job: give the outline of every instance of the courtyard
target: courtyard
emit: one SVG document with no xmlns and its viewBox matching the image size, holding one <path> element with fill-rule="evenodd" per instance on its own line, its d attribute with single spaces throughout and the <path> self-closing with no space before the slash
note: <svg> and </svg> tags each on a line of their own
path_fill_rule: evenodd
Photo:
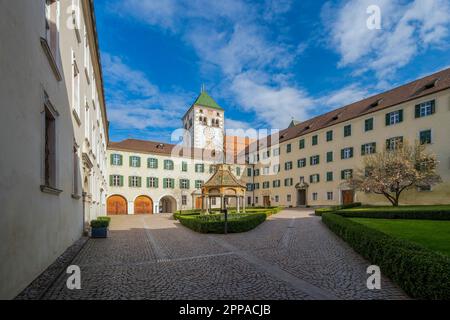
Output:
<svg viewBox="0 0 450 320">
<path fill-rule="evenodd" d="M 380 290 L 369 290 L 366 286 L 368 275 L 365 271 L 370 264 L 356 253 L 343 241 L 331 232 L 310 209 L 287 209 L 271 217 L 255 229 L 245 233 L 222 235 L 208 235 L 196 233 L 184 227 L 169 214 L 157 215 L 125 215 L 112 217 L 108 239 L 90 239 L 71 263 L 79 266 L 81 270 L 81 290 L 69 290 L 66 286 L 67 274 L 63 272 L 45 293 L 42 299 L 245 299 L 408 299 L 401 289 L 383 276 Z"/>
</svg>

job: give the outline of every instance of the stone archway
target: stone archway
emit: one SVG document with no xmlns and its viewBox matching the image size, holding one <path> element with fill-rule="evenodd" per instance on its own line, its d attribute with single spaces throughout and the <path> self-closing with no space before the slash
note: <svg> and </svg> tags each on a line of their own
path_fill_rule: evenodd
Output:
<svg viewBox="0 0 450 320">
<path fill-rule="evenodd" d="M 134 202 L 134 214 L 152 214 L 153 212 L 153 201 L 149 196 L 141 195 L 136 198 Z"/>
<path fill-rule="evenodd" d="M 113 195 L 107 198 L 107 215 L 126 215 L 127 213 L 127 201 L 123 196 L 119 195 Z"/>
<path fill-rule="evenodd" d="M 166 195 L 161 198 L 159 202 L 159 209 L 160 213 L 174 213 L 177 209 L 177 204 L 176 199 L 172 196 Z"/>
</svg>

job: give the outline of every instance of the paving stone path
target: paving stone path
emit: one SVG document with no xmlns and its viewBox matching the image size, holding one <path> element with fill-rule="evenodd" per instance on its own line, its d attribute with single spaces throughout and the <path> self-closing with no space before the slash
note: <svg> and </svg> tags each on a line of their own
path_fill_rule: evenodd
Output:
<svg viewBox="0 0 450 320">
<path fill-rule="evenodd" d="M 66 288 L 67 274 L 63 273 L 45 293 L 43 299 L 257 299 L 407 299 L 406 294 L 386 278 L 382 278 L 382 290 L 368 290 L 366 286 L 368 262 L 353 251 L 348 245 L 326 228 L 310 210 L 284 210 L 250 232 L 240 234 L 214 235 L 198 234 L 182 226 L 168 215 L 126 216 L 112 217 L 109 239 L 90 239 L 72 262 L 81 268 L 81 290 L 70 290 Z"/>
</svg>

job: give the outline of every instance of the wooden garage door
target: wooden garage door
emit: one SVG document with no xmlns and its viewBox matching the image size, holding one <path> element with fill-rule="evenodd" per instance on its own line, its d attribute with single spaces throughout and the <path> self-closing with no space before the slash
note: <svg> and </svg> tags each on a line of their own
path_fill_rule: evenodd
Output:
<svg viewBox="0 0 450 320">
<path fill-rule="evenodd" d="M 134 203 L 134 213 L 137 214 L 152 214 L 153 212 L 153 203 L 152 199 L 146 196 L 141 196 L 137 197 Z"/>
<path fill-rule="evenodd" d="M 108 198 L 107 203 L 107 214 L 110 215 L 123 215 L 127 214 L 127 203 L 126 199 L 121 196 L 117 195 L 113 195 Z"/>
</svg>

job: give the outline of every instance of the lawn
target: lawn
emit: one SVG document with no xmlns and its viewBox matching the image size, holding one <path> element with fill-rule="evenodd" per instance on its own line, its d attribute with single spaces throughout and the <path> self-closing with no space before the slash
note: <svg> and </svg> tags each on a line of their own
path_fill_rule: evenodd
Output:
<svg viewBox="0 0 450 320">
<path fill-rule="evenodd" d="M 375 211 L 379 212 L 382 211 L 387 212 L 404 211 L 408 211 L 415 212 L 420 211 L 424 212 L 431 211 L 446 211 L 450 210 L 450 205 L 422 205 L 410 206 L 404 205 L 406 206 L 393 207 L 395 206 L 367 206 L 357 207 L 349 209 L 344 209 L 345 211 L 358 212 L 368 212 Z"/>
<path fill-rule="evenodd" d="M 348 218 L 351 220 L 396 237 L 416 243 L 431 250 L 441 253 L 450 257 L 450 221 L 424 220 L 383 219 L 359 218 Z"/>
</svg>

